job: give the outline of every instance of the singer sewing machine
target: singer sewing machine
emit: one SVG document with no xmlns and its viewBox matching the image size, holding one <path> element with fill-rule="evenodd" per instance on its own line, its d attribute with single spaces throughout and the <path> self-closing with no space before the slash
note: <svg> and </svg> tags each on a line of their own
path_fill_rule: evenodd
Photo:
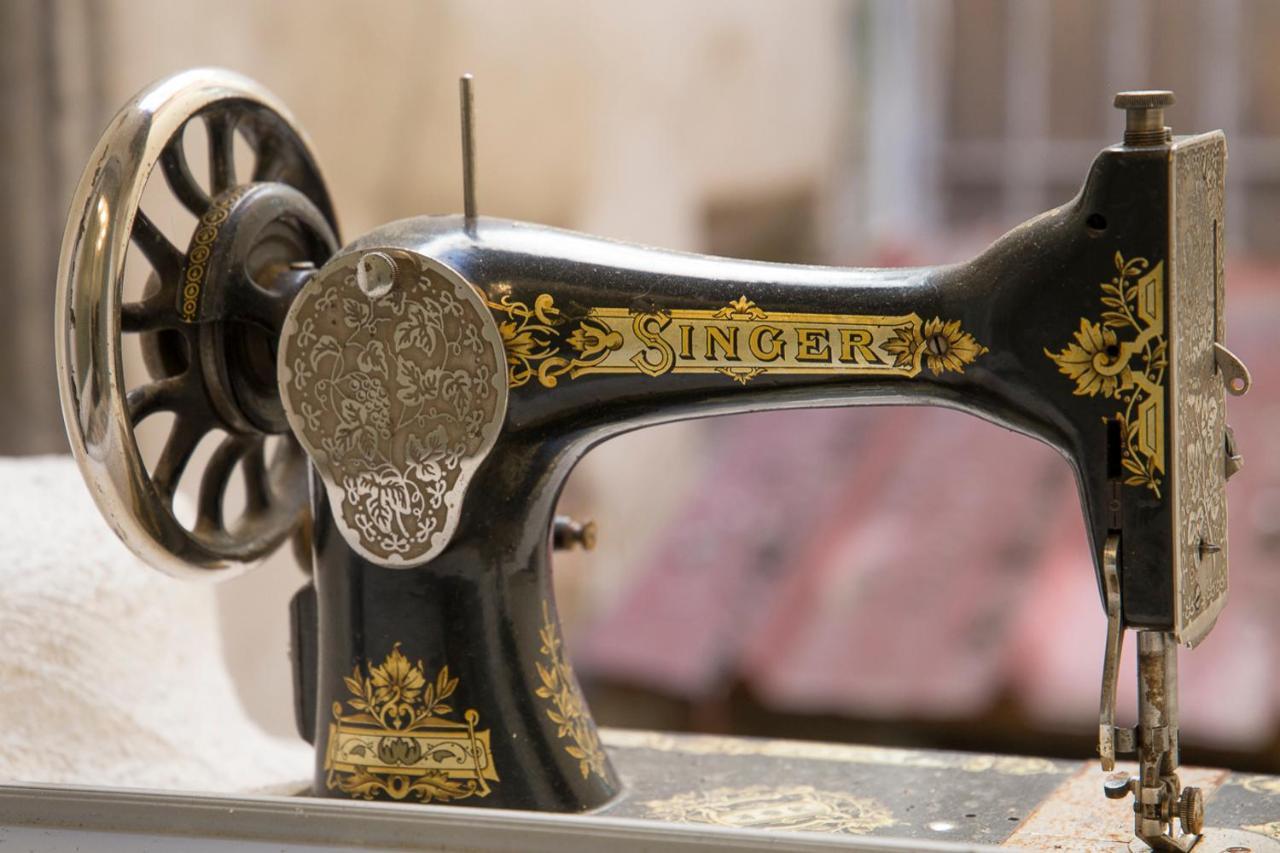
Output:
<svg viewBox="0 0 1280 853">
<path fill-rule="evenodd" d="M 1107 617 L 1099 744 L 1105 771 L 1123 754 L 1137 755 L 1138 774 L 1108 776 L 1106 797 L 1133 797 L 1135 835 L 1157 850 L 1190 850 L 1203 828 L 1203 795 L 1179 780 L 1177 646 L 1196 646 L 1211 630 L 1228 597 L 1225 482 L 1242 464 L 1225 417 L 1224 392 L 1245 393 L 1250 374 L 1224 345 L 1223 214 L 1225 139 L 1220 132 L 1172 138 L 1163 118 L 1170 93 L 1132 92 L 1115 97 L 1128 118 L 1123 142 L 1098 153 L 1076 198 L 1017 227 L 967 264 L 925 269 L 845 269 L 766 264 L 663 251 L 476 214 L 470 78 L 463 78 L 464 214 L 399 220 L 343 244 L 329 195 L 305 139 L 285 109 L 255 83 L 222 70 L 180 73 L 145 90 L 117 116 L 96 148 L 73 202 L 60 263 L 56 336 L 62 403 L 73 451 L 97 504 L 121 538 L 150 565 L 179 576 L 225 576 L 253 564 L 293 536 L 313 574 L 292 604 L 298 728 L 316 747 L 315 796 L 575 812 L 605 806 L 622 787 L 569 666 L 551 589 L 552 548 L 590 540 L 593 531 L 554 514 L 567 475 L 590 448 L 625 431 L 672 420 L 765 409 L 895 403 L 952 406 L 1043 441 L 1062 453 L 1074 469 Z M 188 246 L 173 245 L 139 207 L 152 169 L 198 221 Z M 200 477 L 194 524 L 181 524 L 173 510 L 176 486 L 202 436 L 225 433 Z M 1115 696 L 1122 637 L 1138 634 L 1138 726 L 1116 726 Z M 157 463 L 144 465 L 133 430 L 161 410 L 175 416 Z M 180 140 L 193 120 L 208 129 L 209 187 L 195 180 Z M 143 299 L 122 299 L 122 269 L 131 242 L 154 270 Z M 123 335 L 139 334 L 150 381 L 132 389 L 123 381 Z M 236 519 L 224 512 L 224 494 L 237 468 L 246 482 L 245 511 Z M 255 171 L 237 178 L 230 161 L 236 132 L 255 149 Z M 273 456 L 264 450 L 269 436 L 284 437 Z"/>
</svg>

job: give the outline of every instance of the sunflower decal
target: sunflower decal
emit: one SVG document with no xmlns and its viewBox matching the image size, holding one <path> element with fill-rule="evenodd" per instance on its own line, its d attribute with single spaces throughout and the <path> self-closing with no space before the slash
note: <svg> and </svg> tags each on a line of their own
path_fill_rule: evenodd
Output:
<svg viewBox="0 0 1280 853">
<path fill-rule="evenodd" d="M 369 682 L 373 690 L 372 705 L 384 720 L 388 717 L 397 718 L 411 714 L 425 687 L 425 678 L 420 667 L 412 665 L 400 650 L 398 642 L 382 664 L 371 668 Z M 450 682 L 446 667 L 442 672 L 446 682 Z"/>
<path fill-rule="evenodd" d="M 914 324 L 894 329 L 895 337 L 883 343 L 883 349 L 895 357 L 894 368 L 910 368 L 917 363 L 929 369 L 935 376 L 947 371 L 963 373 L 966 366 L 972 363 L 980 356 L 988 352 L 988 348 L 982 345 L 970 334 L 962 329 L 959 320 L 945 321 L 936 316 L 922 325 Z"/>
</svg>

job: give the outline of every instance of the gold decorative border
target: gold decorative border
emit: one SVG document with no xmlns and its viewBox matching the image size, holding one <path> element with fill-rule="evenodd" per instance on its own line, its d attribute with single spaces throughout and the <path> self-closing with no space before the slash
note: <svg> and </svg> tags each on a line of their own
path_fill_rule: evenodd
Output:
<svg viewBox="0 0 1280 853">
<path fill-rule="evenodd" d="M 557 738 L 570 741 L 563 748 L 572 757 L 578 760 L 581 774 L 584 779 L 593 773 L 608 783 L 606 758 L 594 722 L 587 711 L 571 666 L 565 658 L 562 643 L 556 622 L 551 618 L 549 602 L 542 601 L 543 625 L 539 632 L 540 652 L 545 662 L 536 660 L 535 664 L 542 685 L 535 690 L 535 695 L 546 703 L 544 709 L 549 720 L 557 725 Z"/>
<path fill-rule="evenodd" d="M 1168 363 L 1165 332 L 1164 271 L 1163 260 L 1153 265 L 1143 256 L 1126 260 L 1118 250 L 1114 257 L 1116 276 L 1101 285 L 1103 310 L 1098 323 L 1082 317 L 1073 341 L 1056 354 L 1045 348 L 1044 353 L 1067 376 L 1076 382 L 1075 395 L 1111 398 L 1122 404 L 1112 417 L 1120 422 L 1123 443 L 1122 464 L 1127 474 L 1124 484 L 1146 487 L 1159 499 L 1165 466 L 1165 381 Z M 1120 334 L 1132 332 L 1132 338 L 1121 341 Z"/>
<path fill-rule="evenodd" d="M 351 712 L 343 714 L 342 703 L 334 702 L 325 756 L 326 788 L 369 800 L 380 794 L 399 801 L 412 797 L 423 803 L 451 801 L 489 795 L 489 782 L 499 781 L 490 747 L 490 731 L 476 731 L 480 715 L 472 708 L 463 712 L 463 723 L 447 718 L 455 711 L 446 701 L 454 695 L 460 679 L 450 677 L 447 665 L 439 670 L 435 681 L 428 684 L 421 661 L 411 665 L 396 643 L 381 665 L 367 666 L 363 675 L 358 665 L 344 682 L 351 696 L 346 700 Z"/>
<path fill-rule="evenodd" d="M 202 289 L 212 245 L 217 238 L 221 225 L 226 221 L 233 206 L 252 186 L 242 185 L 220 195 L 202 215 L 197 225 L 187 254 L 182 287 L 179 296 L 179 316 L 185 322 L 191 323 L 197 320 Z"/>
<path fill-rule="evenodd" d="M 612 307 L 591 307 L 572 327 L 550 293 L 541 293 L 531 306 L 506 294 L 487 306 L 499 315 L 499 329 L 507 355 L 510 388 L 518 388 L 535 379 L 543 387 L 554 388 L 562 377 L 573 379 L 592 373 L 638 373 L 655 377 L 670 373 L 719 373 L 743 385 L 763 374 L 848 374 L 914 377 L 926 368 L 935 376 L 948 372 L 960 373 L 988 350 L 954 320 L 922 320 L 916 313 L 894 316 L 767 312 L 743 294 L 722 308 L 643 311 Z"/>
</svg>

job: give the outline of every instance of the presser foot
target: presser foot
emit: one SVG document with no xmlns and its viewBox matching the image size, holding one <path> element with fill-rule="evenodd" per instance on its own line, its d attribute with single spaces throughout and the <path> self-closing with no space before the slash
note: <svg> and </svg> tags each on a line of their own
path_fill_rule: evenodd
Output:
<svg viewBox="0 0 1280 853">
<path fill-rule="evenodd" d="M 1113 773 L 1104 783 L 1104 792 L 1108 798 L 1119 799 L 1134 794 L 1135 836 L 1152 850 L 1186 853 L 1197 844 L 1203 831 L 1203 796 L 1200 789 L 1192 787 L 1182 788 L 1179 794 L 1180 783 L 1176 773 L 1159 779 L 1152 785 L 1143 785 L 1141 776 L 1133 777 L 1126 773 Z M 1176 821 L 1182 831 L 1174 835 L 1173 830 Z"/>
<path fill-rule="evenodd" d="M 1177 645 L 1171 632 L 1138 631 L 1138 726 L 1120 727 L 1115 725 L 1117 680 L 1124 633 L 1121 612 L 1119 576 L 1119 535 L 1107 538 L 1103 553 L 1103 581 L 1108 623 L 1100 712 L 1099 753 L 1103 770 L 1112 774 L 1104 781 L 1104 795 L 1115 800 L 1134 795 L 1134 835 L 1153 850 L 1189 852 L 1200 839 L 1204 821 L 1203 793 L 1196 787 L 1182 788 L 1177 772 L 1179 761 L 1177 710 Z M 1115 771 L 1116 754 L 1137 754 L 1139 769 L 1137 776 Z"/>
</svg>

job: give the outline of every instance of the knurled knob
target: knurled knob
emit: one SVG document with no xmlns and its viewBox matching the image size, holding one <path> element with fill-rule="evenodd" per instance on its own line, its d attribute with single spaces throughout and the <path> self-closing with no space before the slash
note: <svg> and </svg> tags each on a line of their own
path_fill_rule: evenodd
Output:
<svg viewBox="0 0 1280 853">
<path fill-rule="evenodd" d="M 1204 820 L 1204 801 L 1201 789 L 1194 787 L 1186 787 L 1183 791 L 1179 800 L 1178 811 L 1183 831 L 1191 834 L 1198 835 L 1202 833 Z"/>
<path fill-rule="evenodd" d="M 1126 111 L 1126 125 L 1124 140 L 1125 145 L 1136 146 L 1161 145 L 1171 140 L 1171 130 L 1164 124 L 1164 109 L 1173 105 L 1176 101 L 1173 92 L 1166 90 L 1142 90 L 1121 92 L 1115 95 L 1114 102 L 1115 107 Z"/>
</svg>

